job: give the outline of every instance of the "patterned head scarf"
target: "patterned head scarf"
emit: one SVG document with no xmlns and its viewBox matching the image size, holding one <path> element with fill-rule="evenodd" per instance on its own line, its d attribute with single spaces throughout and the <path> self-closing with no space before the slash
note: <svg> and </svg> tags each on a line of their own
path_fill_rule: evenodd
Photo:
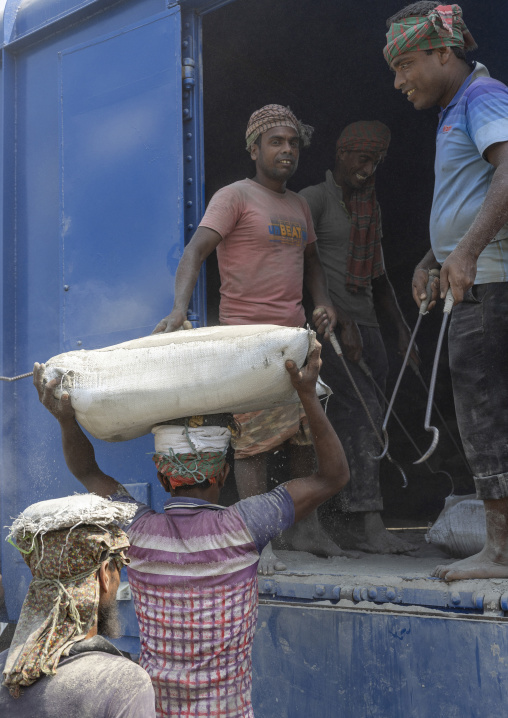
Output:
<svg viewBox="0 0 508 718">
<path fill-rule="evenodd" d="M 100 589 L 96 574 L 104 560 L 114 557 L 119 568 L 130 561 L 124 554 L 130 545 L 127 536 L 116 524 L 101 525 L 102 517 L 98 518 L 98 525 L 84 524 L 47 531 L 23 531 L 20 527 L 24 519 L 24 513 L 15 522 L 17 528 L 10 535 L 33 574 L 4 668 L 4 682 L 13 697 L 19 697 L 21 687 L 29 686 L 42 676 L 55 674 L 61 656 L 66 655 L 73 644 L 84 639 L 96 621 L 100 594 Z M 37 505 L 39 513 L 34 522 L 33 513 L 25 522 L 25 526 L 44 525 L 45 521 L 54 519 L 55 512 L 63 513 L 62 501 L 71 505 L 76 496 L 54 501 L 41 502 Z M 114 513 L 124 521 L 132 517 L 134 505 L 93 497 L 99 502 L 112 505 Z M 44 504 L 49 508 L 44 517 Z"/>
<path fill-rule="evenodd" d="M 206 426 L 191 428 L 186 426 L 160 425 L 152 429 L 155 439 L 155 453 L 152 457 L 159 471 L 168 478 L 173 489 L 184 485 L 191 486 L 202 483 L 206 480 L 215 485 L 218 476 L 225 466 L 227 449 L 231 438 L 231 431 L 225 427 L 215 426 Z"/>
<path fill-rule="evenodd" d="M 374 152 L 380 155 L 380 159 L 385 158 L 391 139 L 391 134 L 389 128 L 379 121 L 357 121 L 346 126 L 337 140 L 336 147 L 337 150 Z"/>
<path fill-rule="evenodd" d="M 375 176 L 373 173 L 361 188 L 352 192 L 350 201 L 351 215 L 351 226 L 348 249 L 346 275 L 346 289 L 353 294 L 370 285 L 371 280 L 383 274 L 384 267 L 381 243 L 382 235 L 380 211 L 375 192 Z M 336 150 L 373 152 L 377 154 L 380 160 L 386 156 L 391 137 L 390 128 L 378 121 L 358 121 L 347 126 L 340 135 L 336 145 Z"/>
<path fill-rule="evenodd" d="M 254 112 L 251 116 L 248 123 L 246 133 L 246 150 L 250 151 L 251 146 L 261 134 L 274 127 L 285 126 L 292 127 L 297 133 L 304 147 L 307 147 L 310 143 L 314 128 L 299 121 L 292 112 L 289 107 L 275 104 L 269 104 Z"/>
<path fill-rule="evenodd" d="M 452 46 L 457 46 L 466 50 L 475 50 L 477 46 L 462 17 L 462 8 L 456 4 L 450 5 L 439 5 L 426 16 L 407 17 L 392 23 L 387 34 L 387 44 L 383 51 L 385 59 L 389 65 L 399 55 L 408 51 L 421 50 L 430 50 L 441 47 Z"/>
</svg>

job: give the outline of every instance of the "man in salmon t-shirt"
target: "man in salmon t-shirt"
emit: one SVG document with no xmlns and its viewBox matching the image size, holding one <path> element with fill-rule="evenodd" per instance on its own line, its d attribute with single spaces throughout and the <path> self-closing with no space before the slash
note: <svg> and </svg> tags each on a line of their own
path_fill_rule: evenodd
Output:
<svg viewBox="0 0 508 718">
<path fill-rule="evenodd" d="M 322 308 L 314 317 L 318 331 L 325 334 L 335 328 L 336 313 L 328 295 L 325 275 L 319 259 L 310 210 L 304 198 L 286 188 L 286 183 L 297 169 L 300 147 L 309 145 L 313 129 L 301 123 L 288 108 L 278 105 L 268 105 L 251 114 L 246 133 L 247 150 L 256 164 L 255 178 L 241 180 L 219 190 L 212 198 L 197 230 L 184 251 L 175 279 L 175 298 L 172 312 L 156 326 L 154 333 L 176 331 L 187 318 L 187 308 L 203 262 L 216 248 L 221 282 L 220 323 L 226 325 L 253 324 L 272 324 L 300 328 L 306 323 L 302 300 L 304 282 L 316 307 Z M 235 474 L 240 499 L 266 492 L 266 455 L 286 445 L 289 451 L 291 478 L 313 470 L 314 454 L 304 412 L 299 404 L 234 416 L 240 433 L 232 442 L 235 452 Z M 341 555 L 341 551 L 320 527 L 315 512 L 286 538 L 290 548 L 328 555 Z M 269 544 L 264 550 L 259 571 L 267 574 L 286 567 L 274 557 Z"/>
</svg>

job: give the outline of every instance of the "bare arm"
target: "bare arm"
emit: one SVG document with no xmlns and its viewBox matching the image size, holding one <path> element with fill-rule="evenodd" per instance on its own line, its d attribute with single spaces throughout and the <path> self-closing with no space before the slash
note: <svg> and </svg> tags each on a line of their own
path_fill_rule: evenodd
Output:
<svg viewBox="0 0 508 718">
<path fill-rule="evenodd" d="M 70 471 L 84 486 L 88 491 L 103 497 L 107 497 L 121 489 L 122 485 L 114 479 L 101 471 L 96 462 L 93 446 L 76 422 L 74 412 L 68 394 L 63 394 L 60 400 L 54 398 L 54 390 L 58 382 L 57 378 L 44 385 L 42 381 L 45 365 L 36 363 L 34 367 L 34 384 L 38 392 L 40 401 L 59 422 L 62 436 L 62 445 L 65 461 Z"/>
<path fill-rule="evenodd" d="M 312 353 L 306 366 L 300 372 L 293 361 L 286 361 L 286 368 L 290 375 L 292 383 L 298 392 L 300 400 L 307 415 L 316 453 L 318 470 L 310 476 L 292 480 L 285 485 L 293 500 L 295 509 L 295 521 L 302 519 L 345 486 L 349 479 L 349 469 L 341 443 L 325 414 L 316 393 L 315 386 L 321 364 L 319 343 Z"/>
<path fill-rule="evenodd" d="M 320 261 L 318 252 L 316 242 L 307 245 L 304 251 L 304 282 L 311 295 L 315 307 L 321 310 L 320 312 L 315 312 L 313 318 L 317 331 L 324 334 L 326 338 L 329 333 L 334 330 L 337 322 L 336 311 L 328 295 L 326 275 Z"/>
<path fill-rule="evenodd" d="M 481 253 L 508 220 L 508 142 L 500 142 L 489 147 L 485 153 L 487 161 L 496 168 L 490 186 L 480 210 L 470 228 L 454 250 L 443 263 L 440 274 L 440 281 L 441 297 L 445 296 L 450 286 L 456 304 L 463 300 L 464 294 L 474 283 L 477 269 L 477 260 Z"/>
<path fill-rule="evenodd" d="M 175 297 L 172 312 L 159 322 L 152 333 L 172 332 L 179 329 L 187 318 L 187 310 L 202 264 L 222 240 L 222 236 L 212 229 L 204 227 L 198 227 L 191 240 L 185 249 L 178 266 L 175 281 Z"/>
</svg>

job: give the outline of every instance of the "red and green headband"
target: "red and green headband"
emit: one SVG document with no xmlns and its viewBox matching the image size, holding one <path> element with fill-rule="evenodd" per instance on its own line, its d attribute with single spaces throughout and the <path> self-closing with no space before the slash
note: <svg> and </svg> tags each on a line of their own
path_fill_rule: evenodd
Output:
<svg viewBox="0 0 508 718">
<path fill-rule="evenodd" d="M 409 51 L 428 50 L 449 46 L 457 46 L 469 50 L 474 50 L 477 46 L 462 17 L 462 10 L 458 4 L 439 5 L 426 16 L 407 17 L 392 23 L 387 34 L 387 44 L 382 52 L 389 66 L 397 56 Z"/>
</svg>

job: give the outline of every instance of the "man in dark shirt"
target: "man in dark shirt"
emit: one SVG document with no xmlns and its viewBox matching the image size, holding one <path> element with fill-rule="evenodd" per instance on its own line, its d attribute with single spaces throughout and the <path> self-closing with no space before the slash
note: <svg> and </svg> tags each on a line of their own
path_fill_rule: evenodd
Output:
<svg viewBox="0 0 508 718">
<path fill-rule="evenodd" d="M 327 171 L 325 182 L 306 188 L 299 193 L 307 200 L 311 210 L 320 258 L 327 278 L 328 288 L 340 325 L 340 342 L 349 368 L 375 422 L 381 428 L 383 409 L 375 385 L 359 366 L 359 360 L 364 361 L 378 385 L 384 388 L 388 372 L 388 359 L 378 323 L 377 311 L 381 309 L 397 331 L 399 353 L 404 355 L 409 342 L 410 333 L 398 305 L 384 266 L 381 242 L 382 237 L 381 216 L 375 193 L 375 170 L 386 154 L 390 141 L 390 130 L 380 121 L 357 121 L 344 128 L 337 142 L 334 169 Z M 334 391 L 329 401 L 327 413 L 344 446 L 351 473 L 351 481 L 331 508 L 333 515 L 326 527 L 342 548 L 350 548 L 379 553 L 399 553 L 415 548 L 386 531 L 380 515 L 383 505 L 379 482 L 379 462 L 371 457 L 380 453 L 379 442 L 341 362 L 330 343 L 323 343 L 322 378 Z"/>
</svg>

